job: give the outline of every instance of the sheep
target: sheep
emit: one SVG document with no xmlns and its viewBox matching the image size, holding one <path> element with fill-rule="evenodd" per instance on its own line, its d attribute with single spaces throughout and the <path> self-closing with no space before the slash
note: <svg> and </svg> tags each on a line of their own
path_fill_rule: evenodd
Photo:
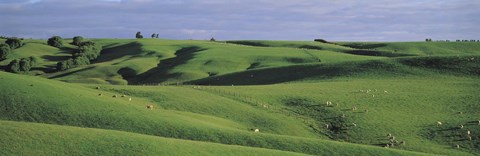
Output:
<svg viewBox="0 0 480 156">
<path fill-rule="evenodd" d="M 389 148 L 389 146 L 391 145 L 387 144 L 383 147 L 388 148 Z"/>
<path fill-rule="evenodd" d="M 358 124 L 352 123 L 352 124 L 355 128 L 357 125 Z"/>
<path fill-rule="evenodd" d="M 132 101 L 132 98 L 130 96 L 129 101 Z"/>
<path fill-rule="evenodd" d="M 480 120 L 478 120 L 478 125 L 480 125 Z"/>
<path fill-rule="evenodd" d="M 395 140 L 395 136 L 391 136 L 390 139 L 391 140 Z"/>
<path fill-rule="evenodd" d="M 332 105 L 332 102 L 330 101 L 326 101 L 326 105 L 328 106 Z"/>
<path fill-rule="evenodd" d="M 468 138 L 471 142 L 472 141 L 472 137 L 470 136 L 468 136 Z"/>
<path fill-rule="evenodd" d="M 404 141 L 400 141 L 400 145 L 405 145 L 407 143 Z"/>
<path fill-rule="evenodd" d="M 460 148 L 460 144 L 459 146 L 458 144 L 454 147 L 459 148 Z"/>
<path fill-rule="evenodd" d="M 384 90 L 384 93 L 387 94 L 389 92 L 386 90 Z"/>
<path fill-rule="evenodd" d="M 121 97 L 126 97 L 126 95 L 121 95 Z"/>
<path fill-rule="evenodd" d="M 353 111 L 357 110 L 357 107 L 355 105 L 352 109 Z"/>
<path fill-rule="evenodd" d="M 257 128 L 258 129 L 256 129 L 253 131 L 257 133 L 261 131 Z"/>
<path fill-rule="evenodd" d="M 373 99 L 375 96 L 373 93 L 372 95 Z"/>
<path fill-rule="evenodd" d="M 100 89 L 100 87 L 98 86 L 96 86 L 96 89 Z"/>
<path fill-rule="evenodd" d="M 437 122 L 437 126 L 441 126 L 442 124 L 442 122 L 438 121 Z"/>
<path fill-rule="evenodd" d="M 329 128 L 329 124 L 325 124 L 325 126 L 328 130 Z"/>
<path fill-rule="evenodd" d="M 469 137 L 471 133 L 468 129 L 467 134 Z"/>
<path fill-rule="evenodd" d="M 460 125 L 459 128 L 462 129 L 464 128 L 464 125 Z"/>
<path fill-rule="evenodd" d="M 152 105 L 147 105 L 146 108 L 150 110 L 153 110 L 154 108 L 154 106 Z"/>
<path fill-rule="evenodd" d="M 341 117 L 344 118 L 347 116 L 344 114 L 343 113 Z"/>
<path fill-rule="evenodd" d="M 392 135 L 393 134 L 389 133 L 388 132 L 387 137 L 391 137 Z"/>
<path fill-rule="evenodd" d="M 268 108 L 268 105 L 263 105 L 264 108 Z"/>
<path fill-rule="evenodd" d="M 370 111 L 367 109 L 366 108 L 365 113 L 368 113 Z"/>
</svg>

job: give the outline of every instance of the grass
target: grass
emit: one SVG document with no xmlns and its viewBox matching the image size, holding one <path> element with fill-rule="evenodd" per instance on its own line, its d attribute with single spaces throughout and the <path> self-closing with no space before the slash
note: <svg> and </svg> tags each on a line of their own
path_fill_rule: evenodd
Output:
<svg viewBox="0 0 480 156">
<path fill-rule="evenodd" d="M 0 72 L 0 117 L 2 138 L 8 138 L 12 144 L 0 141 L 3 155 L 31 154 L 48 155 L 55 153 L 62 155 L 72 146 L 83 147 L 72 152 L 78 154 L 114 154 L 119 152 L 149 155 L 156 153 L 187 155 L 242 155 L 249 152 L 261 155 L 307 154 L 318 155 L 424 155 L 428 154 L 445 155 L 477 155 L 480 144 L 480 127 L 476 123 L 479 119 L 479 91 L 480 58 L 477 49 L 478 43 L 425 42 L 377 43 L 346 43 L 328 44 L 304 41 L 241 41 L 215 42 L 190 40 L 134 39 L 93 39 L 103 47 L 102 55 L 90 65 L 59 72 L 47 70 L 76 47 L 70 45 L 60 49 L 47 46 L 43 40 L 27 40 L 24 47 L 15 50 L 10 59 L 31 56 L 41 58 L 41 63 L 28 75 L 39 75 L 38 77 Z M 399 141 L 406 141 L 405 145 L 383 148 L 388 141 L 387 133 L 393 134 Z M 193 85 L 158 86 L 157 84 L 183 84 Z M 471 131 L 472 142 L 467 139 L 466 131 Z M 155 110 L 148 110 L 144 107 L 151 104 L 155 106 Z M 332 101 L 334 106 L 326 106 L 325 101 Z M 438 120 L 445 124 L 441 126 L 434 125 Z M 34 142 L 25 141 L 36 135 Z M 260 129 L 260 133 L 253 133 L 254 128 Z M 464 124 L 463 130 L 457 127 Z M 222 146 L 217 149 L 212 146 Z M 454 148 L 458 144 L 461 148 Z"/>
</svg>

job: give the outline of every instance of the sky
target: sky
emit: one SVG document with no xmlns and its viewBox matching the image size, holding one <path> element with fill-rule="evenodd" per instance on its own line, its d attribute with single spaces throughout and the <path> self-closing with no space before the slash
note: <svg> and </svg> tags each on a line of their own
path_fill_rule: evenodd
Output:
<svg viewBox="0 0 480 156">
<path fill-rule="evenodd" d="M 480 39 L 480 0 L 0 0 L 0 36 L 13 36 L 25 38 L 47 38 L 56 35 L 66 38 L 71 38 L 78 35 L 88 38 L 133 38 L 138 30 L 147 38 L 153 33 L 158 33 L 160 38 L 175 39 L 209 39 L 213 37 L 218 40 L 312 40 L 316 38 L 320 38 L 332 41 L 420 41 L 430 37 L 434 40 Z"/>
</svg>

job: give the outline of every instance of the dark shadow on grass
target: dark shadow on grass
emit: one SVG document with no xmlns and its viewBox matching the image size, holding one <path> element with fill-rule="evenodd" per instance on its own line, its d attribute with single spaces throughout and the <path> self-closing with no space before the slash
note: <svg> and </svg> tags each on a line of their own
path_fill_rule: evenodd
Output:
<svg viewBox="0 0 480 156">
<path fill-rule="evenodd" d="M 101 54 L 96 60 L 92 61 L 92 65 L 94 63 L 98 63 L 111 61 L 122 57 L 128 55 L 134 55 L 138 54 L 142 52 L 141 46 L 142 45 L 136 42 L 132 42 L 130 43 L 129 43 L 121 45 L 108 48 L 102 50 L 101 53 Z"/>
<path fill-rule="evenodd" d="M 201 51 L 208 50 L 207 49 L 196 46 L 191 46 L 187 47 L 184 47 L 180 49 L 175 52 L 175 57 L 163 60 L 161 60 L 157 67 L 151 69 L 141 74 L 131 78 L 127 78 L 128 84 L 134 84 L 157 83 L 161 83 L 170 78 L 179 76 L 179 74 L 177 73 L 169 73 L 169 71 L 177 66 L 184 64 L 189 60 L 191 60 L 195 54 L 196 53 Z"/>
<path fill-rule="evenodd" d="M 88 70 L 95 68 L 96 67 L 90 67 L 82 69 L 69 72 L 61 74 L 55 76 L 49 77 L 49 79 L 53 79 L 62 77 L 70 75 L 76 73 Z"/>
</svg>

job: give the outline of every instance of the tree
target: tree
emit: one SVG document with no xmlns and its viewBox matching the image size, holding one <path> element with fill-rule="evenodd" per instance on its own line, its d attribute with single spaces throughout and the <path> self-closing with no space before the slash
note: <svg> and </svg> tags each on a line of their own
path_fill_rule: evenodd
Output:
<svg viewBox="0 0 480 156">
<path fill-rule="evenodd" d="M 155 36 L 157 36 L 154 32 L 151 36 L 151 38 L 155 38 Z"/>
<path fill-rule="evenodd" d="M 209 40 L 213 42 L 214 41 L 216 41 L 214 37 L 213 37 Z"/>
<path fill-rule="evenodd" d="M 11 51 L 10 46 L 6 44 L 0 44 L 0 61 L 2 61 L 6 59 L 7 59 L 7 58 Z"/>
<path fill-rule="evenodd" d="M 57 70 L 62 71 L 67 69 L 66 61 L 61 61 L 57 63 L 56 68 Z"/>
<path fill-rule="evenodd" d="M 84 39 L 82 36 L 75 36 L 73 39 L 73 40 L 72 44 L 78 46 L 80 46 Z"/>
<path fill-rule="evenodd" d="M 141 32 L 137 32 L 136 34 L 136 38 L 139 39 L 143 38 L 143 35 L 141 35 Z"/>
<path fill-rule="evenodd" d="M 20 47 L 23 45 L 21 39 L 17 38 L 9 38 L 4 42 L 10 46 L 10 50 L 11 48 L 12 50 Z"/>
<path fill-rule="evenodd" d="M 20 70 L 24 72 L 26 72 L 30 71 L 31 67 L 32 67 L 29 59 L 27 58 L 22 58 L 19 63 Z"/>
<path fill-rule="evenodd" d="M 159 38 L 159 34 L 156 34 L 156 38 Z"/>
<path fill-rule="evenodd" d="M 59 47 L 63 46 L 62 38 L 59 36 L 54 36 L 50 38 L 49 38 L 47 42 L 48 44 L 48 45 L 59 48 Z"/>
<path fill-rule="evenodd" d="M 8 64 L 7 69 L 9 71 L 15 73 L 19 73 L 20 71 L 20 69 L 19 60 L 15 59 L 13 60 Z"/>
</svg>

